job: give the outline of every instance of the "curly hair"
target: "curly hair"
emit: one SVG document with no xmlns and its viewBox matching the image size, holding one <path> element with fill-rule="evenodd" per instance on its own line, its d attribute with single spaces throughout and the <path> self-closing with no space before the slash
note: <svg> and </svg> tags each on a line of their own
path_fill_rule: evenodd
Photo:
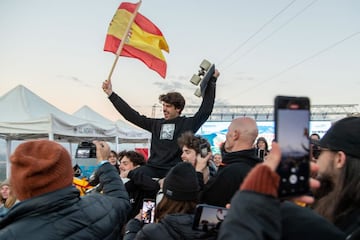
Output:
<svg viewBox="0 0 360 240">
<path fill-rule="evenodd" d="M 178 144 L 180 148 L 183 148 L 185 146 L 191 149 L 196 150 L 194 151 L 198 154 L 200 154 L 200 147 L 201 145 L 205 145 L 209 153 L 211 151 L 211 147 L 209 143 L 206 139 L 199 136 L 195 135 L 190 131 L 186 131 L 188 132 L 184 132 L 178 139 Z"/>
<path fill-rule="evenodd" d="M 183 96 L 180 93 L 176 92 L 168 92 L 170 93 L 160 95 L 159 97 L 159 101 L 161 102 L 165 102 L 165 103 L 173 105 L 176 109 L 180 109 L 179 113 L 180 115 L 185 106 L 185 100 Z"/>
<path fill-rule="evenodd" d="M 125 156 L 132 162 L 134 166 L 143 165 L 146 163 L 145 158 L 143 155 L 135 151 L 129 151 L 123 150 L 125 151 L 122 151 L 118 154 L 119 158 L 119 162 Z"/>
</svg>

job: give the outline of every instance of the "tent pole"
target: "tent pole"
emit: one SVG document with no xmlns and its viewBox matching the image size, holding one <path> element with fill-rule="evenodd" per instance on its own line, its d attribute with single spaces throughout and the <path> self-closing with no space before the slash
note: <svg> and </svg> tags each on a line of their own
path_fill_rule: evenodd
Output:
<svg viewBox="0 0 360 240">
<path fill-rule="evenodd" d="M 6 155 L 7 153 L 6 160 L 6 178 L 9 178 L 10 176 L 10 162 L 9 158 L 10 160 L 11 148 L 11 139 L 6 139 Z"/>
<path fill-rule="evenodd" d="M 54 134 L 51 132 L 49 132 L 49 140 L 54 141 Z"/>
<path fill-rule="evenodd" d="M 115 139 L 116 152 L 119 153 L 119 146 L 118 142 L 119 140 L 118 136 L 116 136 Z"/>
<path fill-rule="evenodd" d="M 72 142 L 71 141 L 67 142 L 69 143 L 69 147 L 71 158 L 73 155 L 72 146 Z"/>
</svg>

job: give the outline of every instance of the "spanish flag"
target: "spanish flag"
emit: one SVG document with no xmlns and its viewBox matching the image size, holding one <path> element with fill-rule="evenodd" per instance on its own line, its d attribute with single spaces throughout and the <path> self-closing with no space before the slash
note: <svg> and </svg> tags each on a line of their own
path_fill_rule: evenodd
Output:
<svg viewBox="0 0 360 240">
<path fill-rule="evenodd" d="M 159 73 L 161 77 L 165 78 L 166 74 L 166 69 L 167 67 L 165 57 L 163 56 L 162 49 L 169 53 L 169 47 L 161 31 L 148 19 L 139 13 L 137 13 L 133 23 L 132 24 L 128 36 L 124 36 L 131 17 L 139 3 L 135 4 L 126 2 L 121 3 L 114 16 L 110 24 L 106 38 L 104 49 L 106 51 L 116 53 L 121 42 L 124 38 L 125 43 L 120 55 L 128 57 L 137 58 L 142 61 L 151 69 Z"/>
</svg>

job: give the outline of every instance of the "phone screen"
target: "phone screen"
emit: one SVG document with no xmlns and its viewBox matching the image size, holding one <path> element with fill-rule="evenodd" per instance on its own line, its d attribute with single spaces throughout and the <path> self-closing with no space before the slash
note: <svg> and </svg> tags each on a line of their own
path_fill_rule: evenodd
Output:
<svg viewBox="0 0 360 240">
<path fill-rule="evenodd" d="M 200 143 L 199 149 L 200 147 L 200 156 L 204 158 L 205 157 L 208 155 L 208 145 L 205 143 L 201 144 Z"/>
<path fill-rule="evenodd" d="M 96 158 L 96 145 L 91 142 L 80 142 L 76 150 L 75 158 Z"/>
<path fill-rule="evenodd" d="M 145 199 L 143 200 L 142 213 L 142 219 L 143 223 L 148 224 L 148 223 L 152 223 L 154 222 L 155 208 L 155 200 L 153 199 Z"/>
<path fill-rule="evenodd" d="M 203 204 L 199 204 L 196 209 L 193 227 L 193 229 L 198 230 L 205 231 L 205 232 L 214 230 L 220 228 L 220 225 L 225 218 L 228 210 L 226 208 L 215 206 Z"/>
<path fill-rule="evenodd" d="M 90 148 L 86 149 L 77 149 L 76 154 L 76 158 L 89 158 L 90 156 Z"/>
<path fill-rule="evenodd" d="M 263 160 L 265 155 L 265 151 L 266 150 L 260 149 L 258 151 L 258 157 Z"/>
<path fill-rule="evenodd" d="M 275 132 L 276 140 L 280 145 L 282 156 L 277 171 L 280 176 L 279 197 L 283 197 L 294 196 L 308 193 L 309 189 L 309 176 L 310 172 L 309 163 L 309 153 L 310 145 L 309 136 L 310 106 L 309 99 L 304 97 L 297 98 L 295 97 L 290 97 L 278 96 L 275 100 Z"/>
</svg>

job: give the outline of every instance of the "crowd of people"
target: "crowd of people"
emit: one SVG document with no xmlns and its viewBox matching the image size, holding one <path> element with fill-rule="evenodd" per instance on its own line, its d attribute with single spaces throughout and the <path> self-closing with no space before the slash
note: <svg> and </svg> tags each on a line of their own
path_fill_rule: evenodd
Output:
<svg viewBox="0 0 360 240">
<path fill-rule="evenodd" d="M 111 81 L 107 80 L 101 86 L 114 106 L 125 119 L 152 133 L 150 155 L 148 159 L 140 153 L 130 149 L 116 153 L 105 141 L 95 141 L 97 166 L 92 179 L 98 186 L 97 191 L 81 194 L 73 184 L 74 170 L 69 152 L 62 146 L 54 141 L 46 140 L 30 140 L 19 145 L 10 157 L 11 171 L 9 178 L 1 183 L 0 230 L 0 239 L 190 239 L 347 239 L 352 240 L 360 238 L 360 117 L 347 117 L 335 122 L 322 138 L 313 134 L 311 138 L 311 177 L 308 182 L 312 190 L 308 194 L 285 199 L 278 199 L 279 176 L 276 171 L 281 158 L 280 146 L 276 142 L 268 143 L 265 138 L 259 135 L 256 121 L 248 117 L 235 118 L 229 125 L 225 140 L 219 152 L 213 154 L 208 140 L 194 134 L 208 118 L 214 105 L 216 84 L 219 74 L 216 70 L 207 87 L 200 108 L 193 117 L 180 116 L 186 101 L 178 91 L 160 95 L 159 99 L 163 106 L 164 118 L 154 119 L 141 115 L 112 90 Z M 204 230 L 195 229 L 193 225 L 197 219 L 195 210 L 198 204 L 205 204 L 228 209 L 228 213 L 215 228 Z M 143 218 L 144 214 L 142 206 L 145 200 L 148 204 L 152 198 L 156 203 L 152 223 L 144 223 Z"/>
</svg>

